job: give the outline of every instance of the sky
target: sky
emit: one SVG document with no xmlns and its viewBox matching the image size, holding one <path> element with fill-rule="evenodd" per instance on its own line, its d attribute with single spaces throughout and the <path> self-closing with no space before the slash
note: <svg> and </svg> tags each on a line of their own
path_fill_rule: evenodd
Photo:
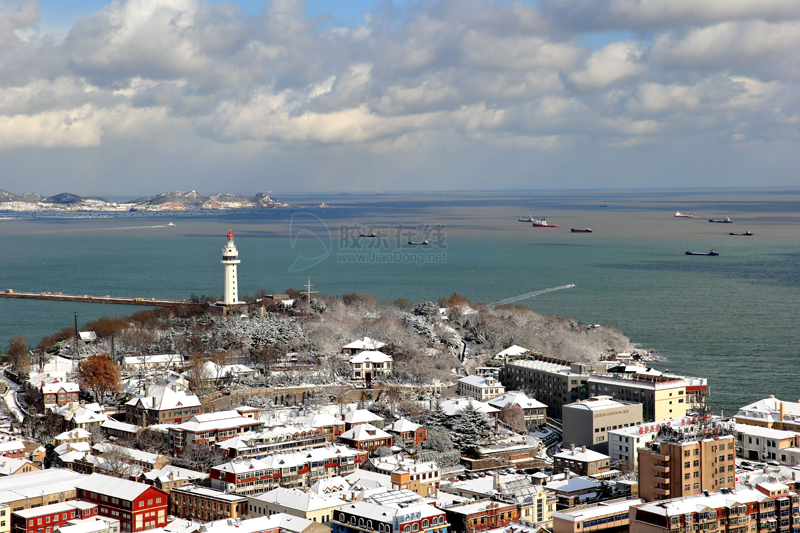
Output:
<svg viewBox="0 0 800 533">
<path fill-rule="evenodd" d="M 796 0 L 375 0 L 112 0 L 0 0 L 0 188 L 14 193 L 135 195 L 194 189 L 206 194 L 268 191 L 326 191 L 797 186 L 800 163 L 800 3 Z"/>
</svg>

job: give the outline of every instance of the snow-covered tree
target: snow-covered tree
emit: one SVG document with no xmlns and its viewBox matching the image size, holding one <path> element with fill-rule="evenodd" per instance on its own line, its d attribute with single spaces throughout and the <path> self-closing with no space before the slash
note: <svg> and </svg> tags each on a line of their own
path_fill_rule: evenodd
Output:
<svg viewBox="0 0 800 533">
<path fill-rule="evenodd" d="M 468 454 L 476 452 L 480 446 L 492 433 L 492 426 L 486 416 L 477 409 L 471 400 L 460 413 L 453 425 L 451 437 L 456 448 L 462 452 Z"/>
<path fill-rule="evenodd" d="M 437 399 L 432 408 L 426 416 L 424 420 L 424 425 L 429 428 L 433 427 L 437 427 L 451 428 L 451 421 L 449 416 L 445 412 L 441 404 L 440 400 Z"/>
</svg>

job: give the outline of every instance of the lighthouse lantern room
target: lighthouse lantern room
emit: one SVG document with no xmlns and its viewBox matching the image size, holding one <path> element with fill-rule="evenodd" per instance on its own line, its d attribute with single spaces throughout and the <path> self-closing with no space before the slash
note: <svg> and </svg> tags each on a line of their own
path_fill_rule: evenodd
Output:
<svg viewBox="0 0 800 533">
<path fill-rule="evenodd" d="M 228 232 L 226 245 L 223 249 L 222 262 L 225 268 L 224 295 L 223 305 L 233 305 L 240 304 L 238 297 L 237 265 L 241 262 L 238 258 L 238 252 L 235 245 L 232 231 Z"/>
</svg>

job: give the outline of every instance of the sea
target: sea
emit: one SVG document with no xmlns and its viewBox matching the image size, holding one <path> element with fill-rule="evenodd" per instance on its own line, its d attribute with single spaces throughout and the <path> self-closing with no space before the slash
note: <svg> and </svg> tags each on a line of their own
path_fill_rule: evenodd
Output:
<svg viewBox="0 0 800 533">
<path fill-rule="evenodd" d="M 233 233 L 241 262 L 238 269 L 240 295 L 254 294 L 258 289 L 279 293 L 308 286 L 322 294 L 367 293 L 380 300 L 436 301 L 455 292 L 475 303 L 513 302 L 544 314 L 570 317 L 588 324 L 615 323 L 641 349 L 654 350 L 664 360 L 653 365 L 677 373 L 708 378 L 712 410 L 730 415 L 742 406 L 772 394 L 784 400 L 800 400 L 800 189 L 749 189 L 634 190 L 455 191 L 407 193 L 272 193 L 290 208 L 156 213 L 0 214 L 0 290 L 178 299 L 223 293 L 221 251 L 229 231 Z M 72 325 L 76 312 L 79 326 L 103 316 L 129 315 L 142 307 L 0 298 L 0 346 L 5 347 L 13 336 L 23 335 L 34 346 L 45 336 Z M 519 219 L 534 215 L 561 227 L 535 228 Z M 715 248 L 719 256 L 687 256 L 686 251 L 707 252 Z M 570 233 L 570 229 L 592 228 L 592 233 Z M 698 218 L 675 218 L 676 210 Z M 708 222 L 730 216 L 731 224 Z M 753 236 L 728 235 L 749 230 Z"/>
</svg>

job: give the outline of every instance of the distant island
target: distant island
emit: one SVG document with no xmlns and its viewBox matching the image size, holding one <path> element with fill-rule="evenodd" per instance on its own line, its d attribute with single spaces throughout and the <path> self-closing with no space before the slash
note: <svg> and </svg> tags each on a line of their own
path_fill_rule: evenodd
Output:
<svg viewBox="0 0 800 533">
<path fill-rule="evenodd" d="M 141 198 L 128 202 L 115 202 L 96 197 L 83 197 L 69 193 L 62 193 L 48 197 L 32 192 L 18 195 L 0 189 L 0 211 L 31 212 L 60 211 L 64 212 L 85 211 L 168 211 L 265 208 L 288 207 L 288 205 L 272 198 L 267 194 L 259 193 L 252 197 L 228 194 L 216 194 L 205 196 L 193 190 L 188 192 L 169 192 L 150 197 Z"/>
</svg>

